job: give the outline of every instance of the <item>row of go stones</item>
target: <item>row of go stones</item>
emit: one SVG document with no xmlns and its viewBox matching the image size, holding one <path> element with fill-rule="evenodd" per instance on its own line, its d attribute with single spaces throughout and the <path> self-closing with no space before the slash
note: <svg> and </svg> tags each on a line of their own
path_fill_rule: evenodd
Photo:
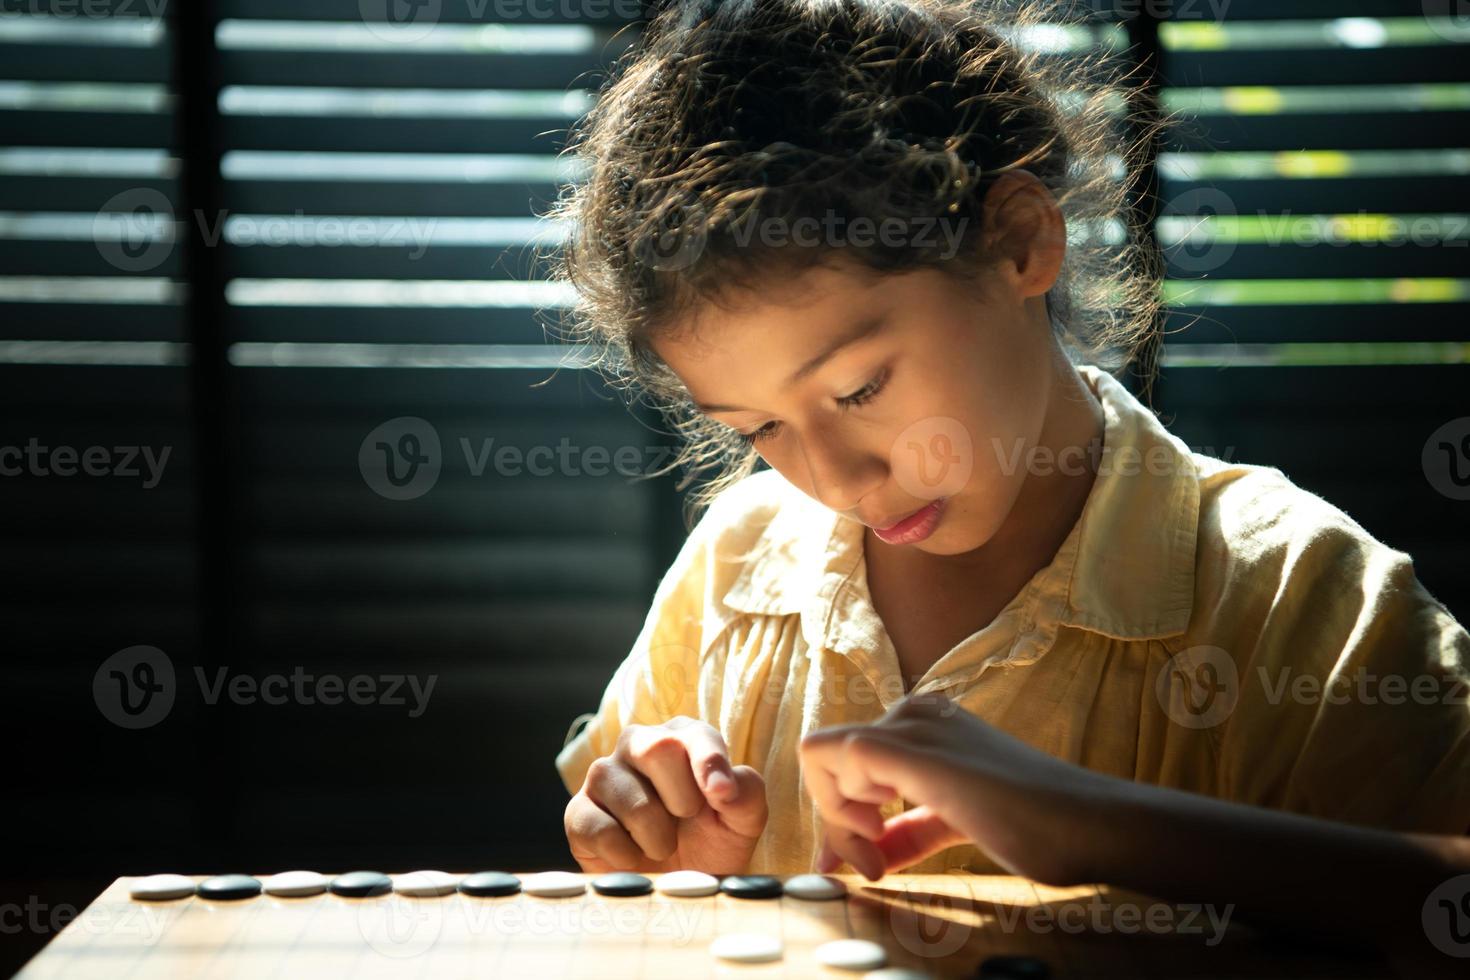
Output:
<svg viewBox="0 0 1470 980">
<path fill-rule="evenodd" d="M 520 892 L 539 897 L 568 897 L 583 894 L 589 882 L 584 875 L 554 870 L 521 878 L 501 872 L 480 872 L 464 876 L 437 871 L 416 871 L 394 877 L 371 871 L 354 871 L 332 878 L 310 871 L 287 871 L 261 881 L 245 874 L 229 874 L 212 877 L 197 884 L 184 875 L 160 874 L 138 879 L 130 885 L 130 896 L 137 900 L 173 900 L 195 895 L 214 900 L 240 900 L 266 894 L 282 897 L 304 897 L 329 892 L 346 897 L 374 897 L 392 892 L 411 897 L 435 897 L 457 892 L 478 897 L 506 896 Z M 798 875 L 786 880 L 764 875 L 738 875 L 718 879 L 702 872 L 685 870 L 666 873 L 654 881 L 642 875 L 620 871 L 590 879 L 591 889 L 604 896 L 627 897 L 646 895 L 655 890 L 673 897 L 705 897 L 719 892 L 744 899 L 772 899 L 783 895 L 811 901 L 837 899 L 847 894 L 843 882 L 823 875 Z"/>
</svg>

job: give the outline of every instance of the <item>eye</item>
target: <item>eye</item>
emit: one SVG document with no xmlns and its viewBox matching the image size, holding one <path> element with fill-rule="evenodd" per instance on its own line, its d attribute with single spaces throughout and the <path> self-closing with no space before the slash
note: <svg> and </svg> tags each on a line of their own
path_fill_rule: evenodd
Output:
<svg viewBox="0 0 1470 980">
<path fill-rule="evenodd" d="M 882 391 L 887 379 L 887 368 L 856 392 L 838 399 L 838 403 L 845 409 L 860 406 L 872 400 Z M 770 422 L 749 433 L 737 433 L 738 437 L 748 444 L 752 445 L 769 438 L 778 431 L 779 423 Z"/>
<path fill-rule="evenodd" d="M 838 399 L 839 403 L 845 408 L 857 407 L 870 401 L 882 391 L 887 379 L 887 370 L 885 369 L 858 391 L 848 396 Z"/>
<path fill-rule="evenodd" d="M 755 430 L 749 433 L 737 433 L 740 439 L 749 444 L 753 445 L 770 437 L 776 430 L 777 423 L 773 422 L 769 422 Z"/>
</svg>

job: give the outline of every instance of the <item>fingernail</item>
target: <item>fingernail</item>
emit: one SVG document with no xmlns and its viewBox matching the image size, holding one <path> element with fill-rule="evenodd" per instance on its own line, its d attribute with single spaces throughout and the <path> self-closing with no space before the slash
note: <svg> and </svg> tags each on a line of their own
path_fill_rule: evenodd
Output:
<svg viewBox="0 0 1470 980">
<path fill-rule="evenodd" d="M 732 778 L 723 771 L 717 770 L 710 773 L 706 780 L 706 789 L 709 794 L 725 802 L 729 802 L 733 800 L 738 791 L 738 786 Z"/>
</svg>

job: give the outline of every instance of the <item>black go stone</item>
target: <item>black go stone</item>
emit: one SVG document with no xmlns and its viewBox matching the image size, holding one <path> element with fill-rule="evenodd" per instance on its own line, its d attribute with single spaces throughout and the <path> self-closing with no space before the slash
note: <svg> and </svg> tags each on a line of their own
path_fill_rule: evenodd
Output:
<svg viewBox="0 0 1470 980">
<path fill-rule="evenodd" d="M 780 897 L 784 891 L 779 877 L 764 875 L 742 875 L 725 877 L 721 882 L 721 890 L 729 896 L 748 899 L 770 899 Z"/>
<path fill-rule="evenodd" d="M 392 890 L 392 880 L 387 876 L 378 872 L 366 871 L 355 871 L 338 876 L 331 881 L 329 888 L 333 894 L 346 897 L 373 897 L 386 894 Z"/>
<path fill-rule="evenodd" d="M 630 897 L 646 895 L 652 891 L 652 882 L 645 876 L 629 872 L 616 872 L 599 876 L 591 881 L 592 887 L 598 894 L 615 897 Z"/>
<path fill-rule="evenodd" d="M 226 874 L 209 878 L 198 885 L 197 894 L 201 897 L 214 900 L 240 900 L 258 896 L 262 890 L 261 882 L 252 876 L 241 874 Z"/>
<path fill-rule="evenodd" d="M 1046 980 L 1050 975 L 1050 971 L 1045 962 L 1034 957 L 1014 955 L 1000 955 L 987 958 L 980 964 L 978 975 L 981 980 Z"/>
<path fill-rule="evenodd" d="M 493 871 L 485 871 L 471 874 L 462 879 L 458 887 L 460 892 L 467 895 L 479 897 L 499 897 L 511 895 L 519 892 L 521 885 L 520 879 L 514 875 Z"/>
</svg>

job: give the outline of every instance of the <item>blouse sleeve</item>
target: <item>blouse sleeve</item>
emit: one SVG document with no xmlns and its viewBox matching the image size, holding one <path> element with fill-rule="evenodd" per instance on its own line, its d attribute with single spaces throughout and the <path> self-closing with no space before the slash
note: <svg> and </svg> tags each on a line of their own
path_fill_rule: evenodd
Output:
<svg viewBox="0 0 1470 980">
<path fill-rule="evenodd" d="M 697 523 L 658 585 L 649 611 L 631 649 L 610 680 L 596 712 L 577 719 L 569 733 L 568 739 L 556 758 L 556 766 L 570 794 L 579 791 L 591 762 L 613 752 L 622 729 L 631 724 L 658 724 L 678 715 L 697 715 L 697 691 L 707 573 L 708 540 L 713 530 L 713 506 Z"/>
<path fill-rule="evenodd" d="M 1398 830 L 1462 834 L 1470 828 L 1470 634 L 1418 581 L 1410 556 L 1378 542 L 1346 516 L 1295 538 L 1284 551 L 1277 576 L 1264 577 L 1274 595 L 1258 628 L 1239 632 L 1255 637 L 1254 648 L 1233 653 L 1240 666 L 1238 702 L 1219 732 L 1221 796 L 1352 823 Z"/>
</svg>

